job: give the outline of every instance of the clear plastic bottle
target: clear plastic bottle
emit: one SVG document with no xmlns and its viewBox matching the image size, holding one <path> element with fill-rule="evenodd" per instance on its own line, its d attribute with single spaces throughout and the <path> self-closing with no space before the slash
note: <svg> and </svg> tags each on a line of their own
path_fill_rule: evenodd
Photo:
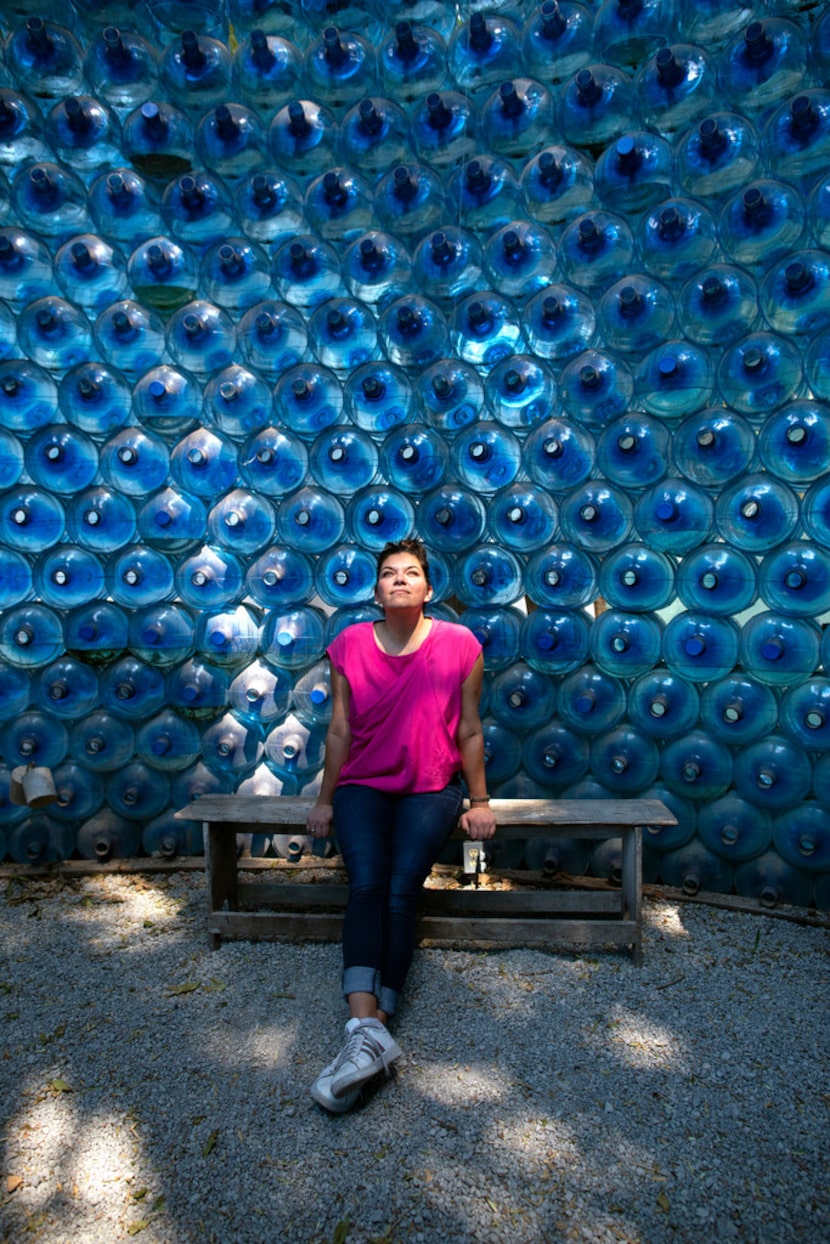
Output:
<svg viewBox="0 0 830 1244">
<path fill-rule="evenodd" d="M 559 380 L 559 394 L 564 411 L 571 417 L 584 424 L 590 429 L 599 431 L 629 408 L 634 391 L 634 382 L 632 372 L 623 359 L 611 353 L 594 349 L 589 349 L 571 359 L 563 368 Z"/>
<path fill-rule="evenodd" d="M 430 165 L 442 174 L 472 157 L 477 148 L 477 116 L 469 97 L 458 91 L 431 92 L 412 109 L 412 139 L 418 159 Z"/>
<path fill-rule="evenodd" d="M 394 487 L 408 495 L 422 495 L 438 485 L 445 478 L 449 464 L 449 452 L 445 442 L 438 432 L 420 423 L 401 423 L 387 435 L 380 449 L 380 464 L 383 477 Z"/>
<path fill-rule="evenodd" d="M 384 437 L 389 430 L 400 427 L 408 422 L 417 406 L 413 382 L 402 368 L 382 360 L 366 362 L 351 372 L 344 386 L 344 410 L 349 420 L 358 427 L 377 439 Z"/>
<path fill-rule="evenodd" d="M 640 69 L 635 78 L 635 97 L 641 122 L 645 126 L 669 137 L 685 130 L 704 116 L 711 110 L 716 88 L 716 73 L 711 60 L 704 47 L 691 44 L 677 43 L 661 47 Z"/>
<path fill-rule="evenodd" d="M 202 418 L 202 389 L 194 377 L 167 364 L 162 364 L 145 373 L 133 388 L 133 403 L 135 412 L 142 426 L 173 443 L 194 429 Z"/>
<path fill-rule="evenodd" d="M 559 127 L 565 142 L 579 149 L 585 149 L 596 158 L 609 143 L 622 136 L 631 126 L 633 108 L 630 79 L 624 71 L 612 65 L 594 63 L 581 69 L 570 78 L 558 98 L 558 115 Z"/>
<path fill-rule="evenodd" d="M 521 434 L 545 420 L 555 405 L 556 385 L 552 372 L 544 363 L 527 354 L 514 354 L 496 364 L 488 375 L 485 387 L 485 399 L 490 413 L 497 422 Z"/>
<path fill-rule="evenodd" d="M 450 217 L 462 220 L 465 227 L 485 237 L 521 215 L 519 183 L 507 163 L 500 158 L 479 153 L 451 175 L 447 182 L 447 198 Z"/>
<path fill-rule="evenodd" d="M 470 294 L 457 305 L 452 320 L 451 337 L 454 348 L 459 357 L 485 371 L 510 355 L 521 351 L 523 342 L 520 318 L 513 304 L 496 292 L 484 290 L 478 293 Z"/>
<path fill-rule="evenodd" d="M 375 211 L 379 221 L 391 234 L 413 248 L 426 230 L 440 224 L 446 214 L 446 198 L 442 182 L 438 175 L 426 164 L 409 163 L 396 166 L 381 178 L 374 190 Z"/>
<path fill-rule="evenodd" d="M 721 543 L 700 545 L 684 556 L 677 575 L 677 594 L 687 609 L 704 611 L 716 616 L 734 616 L 753 605 L 758 596 L 756 563 L 740 549 Z"/>
<path fill-rule="evenodd" d="M 540 672 L 559 675 L 567 674 L 583 665 L 587 659 L 589 627 L 584 614 L 579 611 L 557 611 L 545 608 L 540 608 L 527 615 L 521 627 L 520 642 L 520 652 L 523 659 L 531 668 Z"/>
<path fill-rule="evenodd" d="M 10 171 L 24 162 L 49 160 L 49 151 L 43 140 L 43 126 L 40 112 L 36 104 L 24 94 L 4 85 L 0 87 L 0 166 Z"/>
<path fill-rule="evenodd" d="M 19 89 L 36 98 L 54 100 L 75 93 L 83 87 L 83 53 L 79 43 L 67 27 L 37 16 L 31 16 L 18 26 L 10 36 L 5 52 L 7 64 L 13 65 L 15 80 Z"/>
<path fill-rule="evenodd" d="M 246 583 L 248 593 L 254 601 L 265 609 L 275 609 L 280 610 L 309 602 L 314 593 L 314 573 L 313 564 L 309 557 L 292 549 L 273 545 L 252 562 L 247 568 Z"/>
<path fill-rule="evenodd" d="M 340 148 L 346 164 L 359 169 L 364 175 L 380 176 L 406 159 L 411 152 L 409 119 L 401 107 L 390 98 L 367 96 L 347 111 L 343 119 L 340 131 Z"/>
<path fill-rule="evenodd" d="M 88 195 L 88 208 L 97 231 L 110 241 L 127 249 L 163 232 L 164 228 L 155 198 L 143 178 L 133 170 L 123 167 L 99 174 L 90 185 Z"/>
<path fill-rule="evenodd" d="M 781 707 L 781 724 L 783 732 L 794 742 L 812 752 L 830 752 L 830 680 L 825 676 L 816 676 L 797 686 L 789 688 L 784 694 Z"/>
<path fill-rule="evenodd" d="M 740 113 L 719 111 L 711 114 L 681 136 L 675 149 L 675 163 L 676 177 L 688 195 L 710 201 L 722 200 L 747 183 L 753 176 L 759 164 L 760 144 L 754 124 Z"/>
<path fill-rule="evenodd" d="M 626 494 L 612 485 L 599 481 L 589 481 L 567 493 L 560 503 L 560 524 L 563 539 L 578 547 L 597 554 L 606 553 L 622 544 L 629 538 L 632 528 L 633 506 Z"/>
<path fill-rule="evenodd" d="M 798 24 L 774 15 L 752 21 L 727 44 L 720 57 L 718 71 L 720 89 L 730 106 L 748 115 L 761 117 L 785 97 L 798 89 L 806 73 L 807 59 L 807 41 Z"/>
<path fill-rule="evenodd" d="M 451 438 L 476 420 L 484 399 L 484 386 L 478 371 L 470 364 L 458 359 L 441 358 L 414 377 L 418 401 L 423 409 L 426 423 Z"/>
<path fill-rule="evenodd" d="M 304 210 L 310 226 L 326 241 L 333 243 L 347 243 L 353 241 L 374 225 L 373 198 L 369 183 L 350 168 L 343 166 L 334 166 L 313 180 L 306 189 L 304 200 Z"/>
<path fill-rule="evenodd" d="M 54 259 L 54 275 L 64 294 L 89 314 L 94 315 L 115 300 L 128 296 L 130 291 L 124 257 L 104 239 L 94 234 L 80 234 L 60 247 Z"/>
<path fill-rule="evenodd" d="M 344 401 L 342 384 L 332 370 L 317 363 L 299 363 L 281 376 L 274 389 L 275 412 L 278 424 L 286 427 L 304 440 L 312 440 L 321 432 L 341 422 Z"/>
<path fill-rule="evenodd" d="M 686 735 L 697 723 L 700 705 L 700 698 L 696 687 L 661 667 L 641 674 L 630 686 L 627 694 L 627 713 L 632 723 L 645 734 L 660 740 L 668 740 Z M 626 701 L 624 693 L 623 706 Z"/>
<path fill-rule="evenodd" d="M 640 363 L 635 374 L 635 390 L 646 410 L 668 421 L 676 420 L 705 406 L 712 400 L 715 376 L 713 359 L 706 348 L 679 338 L 656 347 Z"/>
<path fill-rule="evenodd" d="M 233 79 L 238 96 L 245 105 L 267 116 L 296 96 L 302 70 L 302 56 L 295 42 L 293 28 L 287 38 L 257 26 L 249 31 L 248 38 L 239 42 L 233 53 Z"/>
<path fill-rule="evenodd" d="M 766 611 L 756 614 L 746 622 L 741 631 L 740 648 L 740 660 L 743 667 L 750 675 L 767 684 L 785 687 L 796 684 L 813 675 L 819 666 L 820 638 L 819 627 L 812 619 L 793 617 L 774 611 Z"/>
<path fill-rule="evenodd" d="M 541 490 L 525 483 L 514 483 L 501 490 L 493 497 L 488 510 L 488 527 L 494 540 L 522 555 L 534 552 L 549 545 L 557 531 L 557 507 L 555 501 Z"/>
<path fill-rule="evenodd" d="M 154 96 L 158 88 L 158 57 L 151 43 L 138 32 L 120 29 L 114 25 L 107 25 L 88 46 L 84 63 L 85 78 L 93 94 L 122 117 Z"/>
<path fill-rule="evenodd" d="M 604 428 L 598 441 L 597 460 L 602 476 L 611 482 L 632 492 L 637 492 L 663 478 L 668 473 L 670 440 L 668 430 L 664 423 L 644 413 L 633 411 L 618 418 Z"/>
<path fill-rule="evenodd" d="M 781 546 L 766 555 L 762 561 L 759 573 L 759 587 L 762 598 L 770 609 L 801 617 L 818 617 L 830 610 L 830 560 L 826 551 L 805 541 L 797 540 Z"/>
<path fill-rule="evenodd" d="M 272 293 L 268 258 L 263 248 L 246 238 L 237 236 L 214 245 L 204 255 L 200 263 L 199 286 L 203 299 L 220 307 L 234 319 L 238 319 L 253 306 L 258 304 Z"/>
<path fill-rule="evenodd" d="M 551 284 L 534 294 L 522 310 L 522 327 L 527 344 L 538 357 L 558 363 L 563 363 L 591 346 L 595 339 L 596 319 L 592 301 L 585 293 L 573 287 L 561 284 Z"/>
<path fill-rule="evenodd" d="M 491 234 L 484 249 L 485 272 L 492 287 L 503 296 L 511 299 L 519 308 L 539 290 L 549 286 L 556 262 L 556 254 L 552 238 L 544 227 L 530 222 L 516 220 Z"/>
<path fill-rule="evenodd" d="M 735 760 L 734 775 L 736 792 L 745 800 L 766 810 L 787 810 L 797 808 L 809 792 L 811 783 L 811 768 L 808 756 L 802 749 L 781 736 L 773 735 L 767 739 L 754 743 L 739 751 Z"/>
<path fill-rule="evenodd" d="M 101 553 L 109 553 L 130 543 L 135 539 L 137 530 L 134 506 L 128 497 L 101 486 L 96 486 L 77 494 L 68 502 L 66 510 L 66 531 L 70 539 L 82 547 Z"/>
<path fill-rule="evenodd" d="M 626 214 L 638 214 L 664 200 L 671 191 L 672 181 L 672 153 L 668 142 L 659 136 L 644 130 L 628 132 L 607 147 L 597 161 L 594 178 L 596 194 L 605 206 Z"/>
<path fill-rule="evenodd" d="M 229 48 L 222 40 L 188 29 L 168 44 L 161 58 L 159 72 L 161 81 L 171 102 L 195 118 L 232 97 L 232 58 Z"/>
<path fill-rule="evenodd" d="M 653 548 L 637 543 L 619 546 L 603 558 L 599 582 L 600 594 L 611 607 L 637 613 L 659 610 L 669 604 L 674 597 L 674 565 L 668 556 L 658 548 Z"/>
<path fill-rule="evenodd" d="M 33 581 L 36 597 L 45 604 L 54 608 L 66 610 L 99 598 L 104 591 L 104 568 L 101 559 L 93 552 L 64 543 L 54 550 L 42 552 L 34 568 Z"/>
<path fill-rule="evenodd" d="M 162 439 L 138 427 L 129 426 L 119 431 L 105 443 L 100 452 L 100 469 L 105 482 L 115 491 L 130 496 L 143 496 L 162 485 L 167 477 L 169 466 L 169 452 Z"/>
<path fill-rule="evenodd" d="M 309 451 L 309 483 L 316 483 L 327 492 L 338 496 L 349 497 L 375 479 L 378 465 L 378 448 L 369 436 L 358 429 L 346 427 L 338 427 L 324 431 L 316 437 Z"/>
<path fill-rule="evenodd" d="M 464 23 L 457 26 L 449 41 L 447 57 L 449 70 L 457 89 L 475 99 L 489 94 L 499 82 L 511 78 L 520 71 L 521 57 L 521 37 L 515 23 L 497 12 L 483 13 L 476 10 Z"/>
<path fill-rule="evenodd" d="M 377 309 L 405 293 L 409 288 L 412 275 L 412 263 L 406 248 L 392 235 L 372 228 L 350 243 L 343 256 L 342 271 L 344 281 L 351 295 L 366 304 Z"/>
<path fill-rule="evenodd" d="M 424 294 L 440 306 L 451 309 L 455 303 L 480 285 L 482 276 L 482 249 L 476 237 L 466 230 L 450 225 L 424 238 L 413 253 L 413 275 Z"/>
<path fill-rule="evenodd" d="M 745 477 L 722 492 L 718 498 L 715 515 L 718 530 L 724 540 L 750 553 L 762 553 L 767 551 L 772 543 L 779 544 L 793 537 L 799 521 L 799 504 L 797 494 L 784 483 L 764 474 L 753 474 Z"/>
<path fill-rule="evenodd" d="M 428 93 L 444 89 L 448 83 L 445 36 L 432 24 L 420 24 L 412 20 L 402 20 L 397 22 L 380 46 L 378 54 L 378 75 L 384 93 L 409 105 Z M 412 6 L 407 4 L 407 12 L 411 12 Z"/>
<path fill-rule="evenodd" d="M 256 112 L 242 104 L 221 102 L 212 110 L 202 115 L 195 132 L 195 147 L 201 163 L 213 174 L 223 179 L 232 189 L 245 178 L 261 169 L 268 148 L 265 129 Z"/>
<path fill-rule="evenodd" d="M 525 442 L 522 452 L 523 469 L 535 483 L 555 493 L 568 491 L 586 482 L 593 473 L 596 461 L 596 447 L 593 436 L 583 427 L 564 416 L 557 416 L 547 420 L 534 429 Z"/>
<path fill-rule="evenodd" d="M 292 241 L 286 240 L 275 249 L 272 264 L 272 276 L 274 287 L 280 298 L 293 307 L 308 312 L 329 299 L 344 294 L 339 258 L 333 246 L 312 234 L 299 234 Z"/>
<path fill-rule="evenodd" d="M 426 366 L 447 355 L 449 344 L 449 331 L 445 317 L 438 306 L 425 297 L 415 294 L 396 299 L 385 307 L 380 317 L 380 335 L 388 358 L 401 366 L 419 368 Z"/>
<path fill-rule="evenodd" d="M 587 210 L 593 198 L 593 171 L 590 159 L 583 153 L 559 144 L 551 144 L 526 164 L 521 176 L 522 199 L 527 212 L 533 219 L 548 225 L 561 224 Z"/>
<path fill-rule="evenodd" d="M 801 398 L 766 419 L 759 433 L 759 452 L 762 463 L 768 472 L 787 483 L 796 486 L 811 483 L 822 476 L 830 459 L 830 416 L 821 402 Z"/>
<path fill-rule="evenodd" d="M 128 619 L 126 613 L 112 602 L 100 601 L 78 607 L 69 612 L 63 620 L 64 640 L 67 652 L 77 655 L 85 662 L 97 666 L 107 663 L 122 655 L 128 640 Z"/>
<path fill-rule="evenodd" d="M 554 84 L 566 81 L 590 62 L 593 43 L 593 21 L 591 13 L 587 7 L 569 0 L 544 0 L 526 19 L 522 32 L 522 48 L 524 61 L 531 73 L 542 82 Z"/>
<path fill-rule="evenodd" d="M 369 485 L 358 492 L 349 502 L 346 513 L 346 529 L 351 540 L 360 545 L 377 553 L 389 542 L 399 541 L 414 530 L 415 508 L 407 496 L 381 483 Z"/>
<path fill-rule="evenodd" d="M 661 45 L 666 42 L 666 31 L 671 29 L 675 20 L 675 7 L 674 0 L 603 0 L 594 18 L 594 52 L 600 59 L 627 69 L 638 66 Z"/>
<path fill-rule="evenodd" d="M 546 789 L 560 789 L 584 777 L 588 771 L 589 761 L 589 746 L 587 740 L 573 734 L 561 723 L 554 719 L 538 727 L 525 737 L 522 746 L 522 763 L 524 772 Z M 541 678 L 550 676 L 537 671 L 530 671 Z"/>
<path fill-rule="evenodd" d="M 353 30 L 349 31 L 328 24 L 310 44 L 305 54 L 304 72 L 309 94 L 330 108 L 337 110 L 348 106 L 357 96 L 371 94 L 375 81 L 376 69 L 374 49 L 367 38 Z"/>
<path fill-rule="evenodd" d="M 486 511 L 480 498 L 474 491 L 446 482 L 432 491 L 422 499 L 419 508 L 419 523 L 425 540 L 440 552 L 457 554 L 470 548 L 483 538 L 486 522 Z"/>
<path fill-rule="evenodd" d="M 731 673 L 738 659 L 740 636 L 737 626 L 730 618 L 712 616 L 702 611 L 689 611 L 673 616 L 667 623 L 663 633 L 662 650 L 663 661 L 670 670 L 680 678 L 693 682 L 710 682 L 724 677 Z"/>
<path fill-rule="evenodd" d="M 235 484 L 237 477 L 237 459 L 235 446 L 226 437 L 204 426 L 199 426 L 178 441 L 170 455 L 170 472 L 174 481 L 186 492 L 208 499 L 220 496 Z"/>
<path fill-rule="evenodd" d="M 127 270 L 133 294 L 139 302 L 154 309 L 163 315 L 168 315 L 196 297 L 198 286 L 198 271 L 189 248 L 185 248 L 171 238 L 160 235 L 148 239 L 135 248 L 128 261 Z"/>
<path fill-rule="evenodd" d="M 72 170 L 50 162 L 25 165 L 14 177 L 11 190 L 12 205 L 21 226 L 34 232 L 50 245 L 57 246 L 77 234 L 89 231 L 90 227 L 84 184 Z"/>
<path fill-rule="evenodd" d="M 271 423 L 273 401 L 271 387 L 263 378 L 239 364 L 235 363 L 213 374 L 205 387 L 202 420 L 238 443 Z"/>
<path fill-rule="evenodd" d="M 536 606 L 543 605 L 556 609 L 579 608 L 592 602 L 596 597 L 598 586 L 598 567 L 591 554 L 564 544 L 554 544 L 533 554 L 528 560 L 525 571 L 525 586 L 528 597 Z"/>
<path fill-rule="evenodd" d="M 207 509 L 202 499 L 178 489 L 167 487 L 149 497 L 140 508 L 138 516 L 138 527 L 141 540 L 166 553 L 181 553 L 203 542 L 206 531 Z"/>
<path fill-rule="evenodd" d="M 460 482 L 480 494 L 489 494 L 512 483 L 518 474 L 521 460 L 521 448 L 518 439 L 507 429 L 496 423 L 484 420 L 462 431 L 452 444 L 452 460 L 455 473 Z"/>
<path fill-rule="evenodd" d="M 88 320 L 82 311 L 64 299 L 50 295 L 29 304 L 21 314 L 18 323 L 18 341 L 23 352 L 33 362 L 59 376 L 90 357 L 92 350 L 92 331 Z"/>
<path fill-rule="evenodd" d="M 106 170 L 121 160 L 120 132 L 115 116 L 103 103 L 88 95 L 70 95 L 53 105 L 46 118 L 44 133 L 54 154 L 61 163 L 69 166 L 88 183 L 102 170 Z"/>
<path fill-rule="evenodd" d="M 759 280 L 770 266 L 798 248 L 804 237 L 806 214 L 802 196 L 787 182 L 768 177 L 755 180 L 750 185 L 741 187 L 723 206 L 719 222 L 719 237 L 725 255 L 733 263 L 748 269 Z"/>
<path fill-rule="evenodd" d="M 772 331 L 803 339 L 827 328 L 830 323 L 830 256 L 823 250 L 810 249 L 792 252 L 785 258 L 770 266 L 760 286 L 760 304 L 764 318 Z"/>
<path fill-rule="evenodd" d="M 653 278 L 635 273 L 616 282 L 607 289 L 597 304 L 597 324 L 600 337 L 608 348 L 623 354 L 630 354 L 647 350 L 670 336 L 674 323 L 674 303 L 669 289 Z"/>
<path fill-rule="evenodd" d="M 683 36 L 690 41 L 701 46 L 710 46 L 722 43 L 752 20 L 757 7 L 751 0 L 692 0 L 682 6 L 678 15 Z"/>
<path fill-rule="evenodd" d="M 231 551 L 205 545 L 186 556 L 177 558 L 175 574 L 175 593 L 199 618 L 200 611 L 221 609 L 237 603 L 245 592 L 245 574 L 242 563 Z M 186 655 L 193 651 L 191 646 Z"/>
<path fill-rule="evenodd" d="M 234 193 L 234 206 L 239 225 L 245 236 L 260 244 L 280 243 L 307 230 L 303 207 L 303 197 L 298 182 L 276 169 L 265 169 L 252 173 L 238 184 Z"/>
<path fill-rule="evenodd" d="M 520 173 L 528 157 L 535 155 L 539 147 L 547 138 L 553 123 L 554 111 L 553 99 L 546 86 L 533 78 L 519 77 L 504 81 L 486 99 L 481 106 L 479 116 L 482 142 L 487 149 L 512 162 L 515 170 Z"/>
<path fill-rule="evenodd" d="M 150 180 L 163 185 L 173 178 L 189 172 L 193 164 L 193 133 L 192 126 L 185 113 L 170 103 L 148 100 L 128 114 L 122 124 L 122 153 L 138 173 Z"/>
<path fill-rule="evenodd" d="M 617 279 L 620 271 L 626 271 L 630 267 L 634 251 L 634 241 L 631 227 L 622 217 L 603 211 L 584 213 L 569 223 L 561 234 L 559 248 L 559 262 L 563 274 L 569 282 L 591 294 L 605 290 Z"/>
<path fill-rule="evenodd" d="M 678 299 L 678 322 L 686 337 L 701 345 L 720 348 L 737 341 L 753 331 L 759 319 L 757 286 L 749 273 L 737 266 L 714 264 L 700 268 L 681 290 Z"/>
<path fill-rule="evenodd" d="M 333 114 L 326 106 L 311 99 L 299 99 L 295 98 L 274 113 L 268 129 L 268 148 L 277 166 L 302 184 L 331 167 L 336 161 L 336 125 Z"/>
<path fill-rule="evenodd" d="M 774 731 L 779 715 L 779 699 L 774 689 L 739 671 L 710 684 L 703 691 L 701 701 L 701 722 L 705 729 L 721 742 L 734 746 L 743 746 L 766 737 Z"/>
<path fill-rule="evenodd" d="M 770 413 L 801 394 L 802 372 L 801 354 L 795 342 L 775 334 L 755 331 L 742 338 L 725 351 L 718 366 L 718 382 L 722 397 L 731 408 L 752 418 L 763 419 Z"/>
<path fill-rule="evenodd" d="M 231 318 L 222 308 L 204 299 L 195 299 L 172 314 L 166 325 L 166 341 L 169 354 L 180 367 L 199 376 L 205 376 L 215 370 L 226 366 L 232 361 L 236 345 L 235 327 Z"/>
<path fill-rule="evenodd" d="M 11 226 L 4 226 L 0 232 L 0 296 L 17 314 L 30 302 L 43 297 L 53 291 L 52 261 L 49 249 L 38 237 L 28 231 Z"/>
</svg>

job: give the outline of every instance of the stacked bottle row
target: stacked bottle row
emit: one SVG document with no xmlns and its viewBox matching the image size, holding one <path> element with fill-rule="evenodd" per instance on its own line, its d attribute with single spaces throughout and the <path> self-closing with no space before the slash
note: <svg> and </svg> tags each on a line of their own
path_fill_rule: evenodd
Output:
<svg viewBox="0 0 830 1244">
<path fill-rule="evenodd" d="M 326 704 L 325 644 L 341 625 L 369 616 L 375 553 L 388 540 L 417 530 L 432 550 L 438 613 L 472 627 L 485 648 L 488 781 L 495 794 L 662 793 L 681 824 L 646 844 L 649 875 L 713 889 L 768 885 L 795 901 L 828 902 L 827 640 L 820 625 L 830 607 L 828 169 L 828 106 L 819 68 L 826 26 L 784 6 L 683 5 L 523 6 L 446 22 L 438 5 L 409 6 L 403 28 L 386 29 L 374 6 L 351 4 L 308 28 L 276 26 L 295 6 L 258 5 L 255 23 L 239 0 L 234 41 L 167 29 L 134 96 L 143 29 L 82 29 L 81 80 L 36 90 L 20 45 L 40 27 L 14 22 L 4 53 L 8 85 L 0 90 L 0 160 L 9 177 L 0 224 L 0 714 L 0 752 L 7 768 L 49 755 L 61 796 L 45 820 L 2 800 L 3 847 L 16 859 L 201 850 L 199 827 L 174 821 L 171 812 L 205 790 L 311 791 L 319 778 Z M 310 86 L 314 49 L 355 49 L 369 32 L 374 76 L 364 84 Z M 422 48 L 437 47 L 439 79 L 389 86 L 372 48 Z M 585 61 L 550 67 L 560 21 L 589 13 Z M 278 91 L 280 40 L 288 40 L 286 94 L 256 103 L 242 82 L 245 56 Z M 628 44 L 598 41 L 609 9 L 627 10 Z M 675 43 L 629 29 L 658 10 Z M 755 55 L 755 81 L 733 86 L 726 66 Z M 476 31 L 507 60 L 476 58 Z M 595 855 L 594 872 L 614 870 L 614 844 Z M 581 124 L 569 129 L 565 103 L 582 95 Z M 531 26 L 549 60 L 531 61 Z M 548 844 L 526 862 L 554 866 Z"/>
</svg>

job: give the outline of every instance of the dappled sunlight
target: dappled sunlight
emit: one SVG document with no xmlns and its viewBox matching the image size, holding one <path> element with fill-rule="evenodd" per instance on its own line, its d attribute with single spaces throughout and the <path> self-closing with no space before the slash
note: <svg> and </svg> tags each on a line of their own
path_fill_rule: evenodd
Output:
<svg viewBox="0 0 830 1244">
<path fill-rule="evenodd" d="M 631 1012 L 622 1006 L 615 1006 L 609 1016 L 601 1040 L 608 1053 L 627 1063 L 630 1067 L 688 1074 L 690 1070 L 689 1060 L 682 1041 L 675 1033 L 640 1013 Z"/>
<path fill-rule="evenodd" d="M 428 1064 L 410 1065 L 407 1070 L 422 1095 L 436 1103 L 448 1106 L 467 1108 L 484 1103 L 493 1103 L 506 1099 L 515 1088 L 515 1081 L 491 1066 L 478 1062 L 472 1063 L 442 1062 L 430 1056 Z"/>
<path fill-rule="evenodd" d="M 656 931 L 667 937 L 688 939 L 690 935 L 683 922 L 682 915 L 682 905 L 662 901 L 652 903 L 644 900 L 642 913 L 644 925 L 649 929 Z"/>
<path fill-rule="evenodd" d="M 259 1023 L 255 1027 L 238 1028 L 232 1056 L 228 1053 L 227 1025 L 221 1029 L 205 1030 L 201 1033 L 199 1049 L 201 1059 L 216 1066 L 233 1067 L 243 1071 L 289 1072 L 296 1063 L 296 1055 L 302 1044 L 302 1036 L 298 1022 Z"/>
</svg>

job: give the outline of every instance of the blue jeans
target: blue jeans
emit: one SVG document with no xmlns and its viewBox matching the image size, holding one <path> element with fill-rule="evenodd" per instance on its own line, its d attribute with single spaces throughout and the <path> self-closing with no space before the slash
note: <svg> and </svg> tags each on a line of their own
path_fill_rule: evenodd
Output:
<svg viewBox="0 0 830 1244">
<path fill-rule="evenodd" d="M 416 907 L 423 883 L 457 823 L 463 794 L 457 778 L 441 791 L 400 795 L 357 784 L 338 786 L 333 797 L 335 835 L 349 876 L 349 898 L 343 921 L 343 995 L 362 991 L 376 995 L 379 1009 L 393 1014 L 411 962 L 415 943 Z"/>
</svg>

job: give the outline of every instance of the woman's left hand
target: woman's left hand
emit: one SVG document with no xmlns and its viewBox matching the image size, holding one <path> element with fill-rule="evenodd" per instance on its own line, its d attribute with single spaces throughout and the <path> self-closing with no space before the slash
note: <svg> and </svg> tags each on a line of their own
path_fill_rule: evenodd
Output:
<svg viewBox="0 0 830 1244">
<path fill-rule="evenodd" d="M 460 826 L 469 839 L 476 841 L 486 840 L 493 837 L 496 831 L 496 822 L 495 817 L 488 805 L 475 805 L 463 813 L 460 819 Z"/>
</svg>

